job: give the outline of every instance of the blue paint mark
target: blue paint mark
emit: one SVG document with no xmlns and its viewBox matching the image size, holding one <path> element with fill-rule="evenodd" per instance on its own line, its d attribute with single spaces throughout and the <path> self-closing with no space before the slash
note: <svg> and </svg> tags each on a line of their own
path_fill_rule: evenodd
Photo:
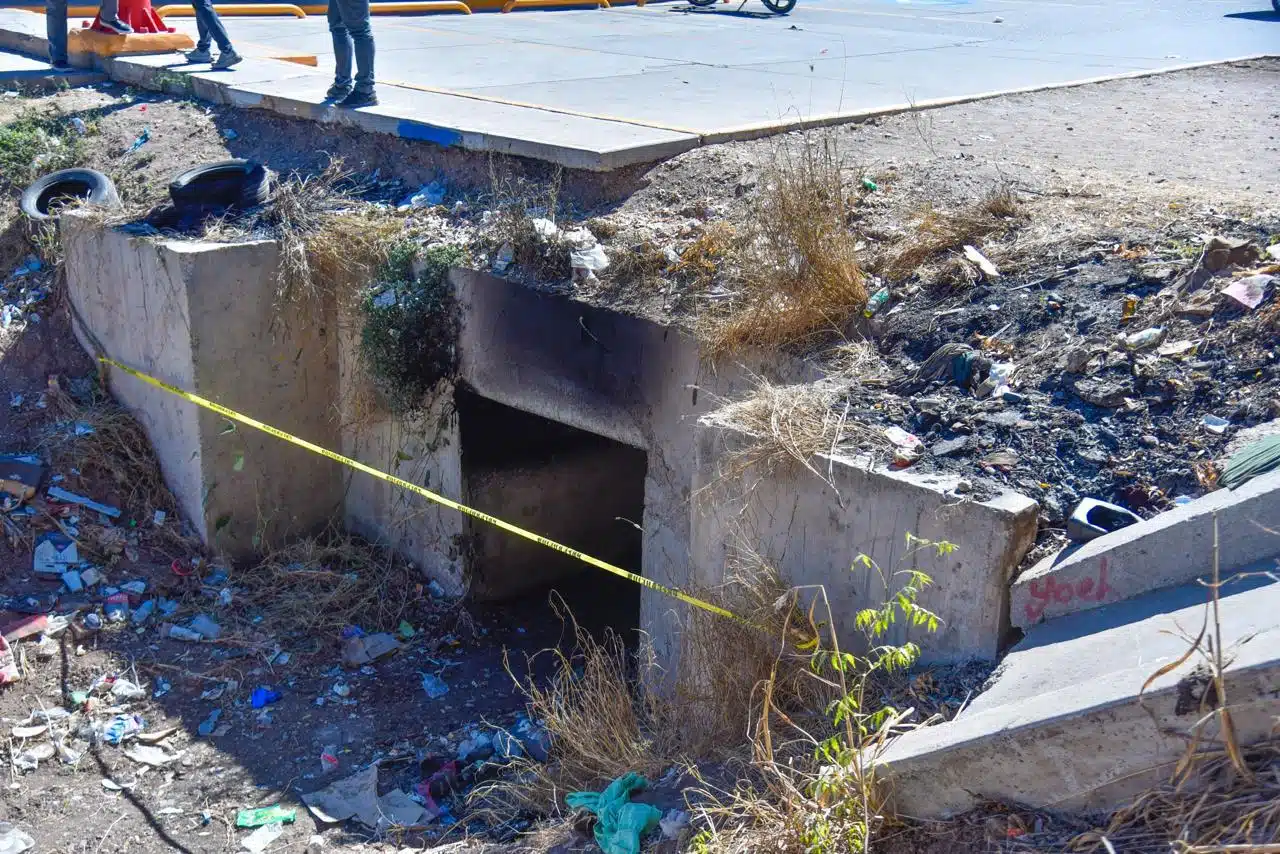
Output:
<svg viewBox="0 0 1280 854">
<path fill-rule="evenodd" d="M 397 127 L 397 136 L 408 139 L 431 142 L 443 146 L 449 147 L 459 145 L 463 137 L 460 132 L 407 119 L 401 119 Z"/>
</svg>

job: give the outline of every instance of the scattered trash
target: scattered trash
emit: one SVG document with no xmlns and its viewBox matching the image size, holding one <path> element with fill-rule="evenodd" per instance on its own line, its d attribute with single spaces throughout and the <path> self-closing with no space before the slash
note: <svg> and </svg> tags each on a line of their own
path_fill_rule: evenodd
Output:
<svg viewBox="0 0 1280 854">
<path fill-rule="evenodd" d="M 889 301 L 891 293 L 888 287 L 883 287 L 869 298 L 863 312 L 865 318 L 872 318 Z"/>
<path fill-rule="evenodd" d="M 155 687 L 152 694 L 153 699 L 158 699 L 168 694 L 171 690 L 171 683 L 162 677 L 158 677 L 155 681 Z"/>
<path fill-rule="evenodd" d="M 180 754 L 172 754 L 158 746 L 138 745 L 123 751 L 126 757 L 135 762 L 152 767 L 164 767 L 180 758 Z"/>
<path fill-rule="evenodd" d="M 168 738 L 180 730 L 180 726 L 175 725 L 157 731 L 140 733 L 136 738 L 137 741 L 145 744 L 156 744 Z"/>
<path fill-rule="evenodd" d="M 234 129 L 228 128 L 224 128 L 221 132 L 222 137 L 229 141 L 233 141 L 238 138 L 238 133 Z"/>
<path fill-rule="evenodd" d="M 33 561 L 34 572 L 38 575 L 61 577 L 70 567 L 81 563 L 75 541 L 60 532 L 47 532 L 36 538 Z"/>
<path fill-rule="evenodd" d="M 24 725 L 15 725 L 11 731 L 11 737 L 18 739 L 34 738 L 42 734 L 48 730 L 48 723 L 44 724 Z"/>
<path fill-rule="evenodd" d="M 466 764 L 487 759 L 493 755 L 494 750 L 491 738 L 487 733 L 472 733 L 458 746 L 457 757 L 460 762 Z"/>
<path fill-rule="evenodd" d="M 160 510 L 155 510 L 153 516 L 153 526 L 159 527 L 163 525 L 167 517 L 166 511 Z"/>
<path fill-rule="evenodd" d="M 54 758 L 55 750 L 52 744 L 45 742 L 20 752 L 13 760 L 14 765 L 20 770 L 27 771 L 37 770 L 39 763 Z"/>
<path fill-rule="evenodd" d="M 498 274 L 504 273 L 514 261 L 514 248 L 512 244 L 508 242 L 502 245 L 494 259 L 491 266 L 493 271 Z"/>
<path fill-rule="evenodd" d="M 884 430 L 884 435 L 895 446 L 894 457 L 895 463 L 899 465 L 909 465 L 920 457 L 923 453 L 923 442 L 916 436 L 896 426 L 890 426 Z"/>
<path fill-rule="evenodd" d="M 201 614 L 190 620 L 189 629 L 197 633 L 203 638 L 209 640 L 216 640 L 219 636 L 221 632 L 221 628 L 213 619 L 206 615 Z"/>
<path fill-rule="evenodd" d="M 1244 446 L 1229 458 L 1219 478 L 1219 482 L 1224 488 L 1233 489 L 1244 484 L 1258 476 L 1274 470 L 1280 467 L 1280 433 L 1259 439 Z"/>
<path fill-rule="evenodd" d="M 520 741 L 529 757 L 539 762 L 546 762 L 549 756 L 551 742 L 550 736 L 544 726 L 521 715 L 512 731 Z"/>
<path fill-rule="evenodd" d="M 971 245 L 963 245 L 963 253 L 967 259 L 977 265 L 988 278 L 997 278 L 1001 275 L 995 265 L 975 247 Z"/>
<path fill-rule="evenodd" d="M 351 692 L 351 688 L 347 683 L 341 682 L 336 682 L 331 689 L 333 694 L 342 698 L 346 698 L 350 696 Z"/>
<path fill-rule="evenodd" d="M 141 625 L 149 618 L 154 611 L 156 606 L 155 600 L 147 600 L 134 610 L 130 617 L 133 623 Z"/>
<path fill-rule="evenodd" d="M 126 592 L 116 592 L 107 596 L 103 605 L 103 613 L 108 622 L 122 622 L 127 618 L 129 611 L 129 598 Z"/>
<path fill-rule="evenodd" d="M 35 846 L 35 841 L 31 836 L 8 822 L 0 821 L 0 854 L 19 854 Z"/>
<path fill-rule="evenodd" d="M 350 637 L 343 644 L 342 662 L 347 668 L 357 668 L 373 662 L 381 658 L 394 653 L 402 647 L 393 635 L 386 633 L 379 633 L 372 635 L 363 635 Z"/>
<path fill-rule="evenodd" d="M 1211 433 L 1221 435 L 1227 430 L 1231 423 L 1229 420 L 1213 414 L 1207 414 L 1202 417 L 1201 422 L 1202 426 Z"/>
<path fill-rule="evenodd" d="M 1122 306 L 1121 322 L 1126 322 L 1134 317 L 1140 302 L 1140 298 L 1132 294 L 1126 294 Z"/>
<path fill-rule="evenodd" d="M 145 723 L 139 715 L 132 714 L 130 715 L 118 715 L 113 718 L 104 730 L 103 738 L 108 744 L 117 745 L 141 732 L 145 727 Z"/>
<path fill-rule="evenodd" d="M 1165 327 L 1152 327 L 1125 337 L 1124 342 L 1128 350 L 1135 351 L 1148 349 L 1162 343 L 1167 333 Z"/>
<path fill-rule="evenodd" d="M 333 823 L 353 818 L 365 826 L 381 831 L 391 826 L 417 826 L 426 818 L 426 810 L 401 790 L 395 789 L 380 798 L 377 794 L 378 766 L 374 764 L 363 770 L 314 793 L 303 795 L 302 799 L 314 816 L 322 822 Z"/>
<path fill-rule="evenodd" d="M 1273 276 L 1260 274 L 1245 277 L 1235 280 L 1222 289 L 1222 293 L 1230 297 L 1249 310 L 1256 309 L 1266 298 L 1268 290 L 1274 280 Z"/>
<path fill-rule="evenodd" d="M 641 838 L 659 825 L 663 813 L 651 805 L 630 802 L 631 795 L 646 788 L 648 784 L 645 778 L 636 772 L 628 772 L 615 780 L 602 792 L 577 792 L 566 795 L 567 806 L 585 809 L 597 816 L 594 832 L 594 838 L 605 854 L 639 854 Z"/>
<path fill-rule="evenodd" d="M 530 220 L 530 224 L 536 235 L 540 239 L 544 241 L 550 241 L 555 239 L 559 233 L 559 228 L 552 220 L 540 217 L 535 217 Z"/>
<path fill-rule="evenodd" d="M 1198 342 L 1189 340 L 1179 340 L 1181 341 L 1169 342 L 1160 345 L 1157 349 L 1157 354 L 1164 357 L 1177 357 L 1187 355 L 1193 355 L 1198 346 Z"/>
<path fill-rule="evenodd" d="M 100 571 L 94 567 L 90 567 L 80 572 L 81 580 L 86 587 L 91 587 L 95 586 L 101 581 L 103 577 Z"/>
<path fill-rule="evenodd" d="M 259 709 L 276 702 L 283 698 L 280 692 L 264 687 L 259 687 L 254 689 L 251 695 L 251 707 L 255 709 Z"/>
<path fill-rule="evenodd" d="M 427 587 L 432 596 L 439 599 L 445 598 L 446 594 L 443 588 L 434 578 L 428 581 Z"/>
<path fill-rule="evenodd" d="M 111 688 L 110 692 L 112 697 L 117 700 L 124 701 L 142 699 L 146 697 L 147 693 L 144 688 L 127 679 L 117 678 L 111 684 Z"/>
<path fill-rule="evenodd" d="M 170 625 L 162 634 L 172 639 L 190 642 L 201 642 L 205 637 L 198 632 L 188 628 L 174 625 Z"/>
<path fill-rule="evenodd" d="M 83 581 L 80 573 L 75 570 L 69 570 L 63 573 L 62 580 L 68 591 L 74 593 L 82 591 L 84 587 Z"/>
<path fill-rule="evenodd" d="M 863 177 L 861 180 L 861 184 L 864 189 L 870 192 L 874 192 L 879 189 L 878 185 L 875 181 L 868 177 Z"/>
<path fill-rule="evenodd" d="M 416 631 L 412 624 L 405 620 L 401 620 L 397 629 L 397 633 L 402 640 L 408 640 L 415 636 Z"/>
<path fill-rule="evenodd" d="M 675 809 L 670 809 L 659 822 L 663 837 L 670 840 L 677 840 L 682 832 L 690 826 L 690 816 L 686 811 Z"/>
<path fill-rule="evenodd" d="M 567 233 L 564 238 L 570 245 L 570 263 L 574 271 L 586 271 L 591 274 L 606 269 L 609 265 L 609 259 L 604 249 L 590 230 L 585 228 L 579 228 Z"/>
<path fill-rule="evenodd" d="M 255 828 L 274 823 L 293 823 L 296 819 L 296 809 L 290 808 L 283 808 L 277 804 L 268 807 L 240 810 L 236 819 L 236 826 L 242 828 Z"/>
<path fill-rule="evenodd" d="M 242 847 L 253 854 L 260 854 L 264 851 L 277 839 L 283 834 L 283 826 L 279 823 L 271 823 L 258 828 L 241 842 Z"/>
<path fill-rule="evenodd" d="M 198 727 L 198 733 L 200 736 L 207 737 L 211 736 L 215 731 L 222 713 L 222 709 L 214 709 L 205 720 L 200 723 Z"/>
<path fill-rule="evenodd" d="M 444 681 L 434 674 L 424 674 L 422 678 L 422 686 L 425 692 L 430 699 L 438 699 L 446 695 L 449 691 L 449 687 Z"/>
<path fill-rule="evenodd" d="M 79 505 L 103 514 L 113 519 L 119 518 L 123 513 L 120 509 L 96 502 L 86 497 L 68 491 L 59 487 L 54 486 L 48 488 L 47 493 L 50 498 L 61 502 Z"/>
<path fill-rule="evenodd" d="M 401 202 L 397 209 L 402 212 L 414 208 L 432 207 L 443 204 L 446 194 L 446 187 L 438 181 L 421 186 L 419 190 L 408 196 Z"/>
<path fill-rule="evenodd" d="M 149 127 L 143 130 L 135 139 L 124 154 L 130 154 L 135 153 L 143 147 L 150 139 Z"/>
<path fill-rule="evenodd" d="M 321 767 L 321 774 L 326 775 L 334 772 L 340 767 L 340 761 L 337 755 L 337 747 L 333 745 L 326 745 L 322 750 L 320 755 Z"/>
<path fill-rule="evenodd" d="M 1067 520 L 1067 536 L 1074 542 L 1084 543 L 1142 521 L 1140 517 L 1128 510 L 1113 504 L 1089 498 L 1085 498 L 1080 501 Z"/>
</svg>

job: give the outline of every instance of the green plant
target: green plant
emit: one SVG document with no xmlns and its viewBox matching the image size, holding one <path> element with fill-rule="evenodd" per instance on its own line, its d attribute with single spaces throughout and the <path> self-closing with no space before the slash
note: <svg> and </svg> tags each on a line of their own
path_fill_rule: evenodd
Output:
<svg viewBox="0 0 1280 854">
<path fill-rule="evenodd" d="M 457 300 L 447 276 L 449 268 L 465 261 L 468 252 L 461 246 L 439 245 L 424 249 L 409 240 L 391 245 L 360 308 L 365 316 L 359 348 L 366 370 L 391 412 L 404 415 L 420 408 L 427 394 L 442 380 L 451 378 L 456 372 L 456 344 L 459 327 Z"/>
<path fill-rule="evenodd" d="M 34 180 L 38 175 L 72 166 L 80 159 L 82 152 L 81 138 L 65 116 L 28 111 L 0 127 L 0 189 L 19 189 Z"/>
<path fill-rule="evenodd" d="M 763 705 L 753 737 L 757 780 L 738 787 L 726 802 L 713 796 L 699 810 L 707 826 L 695 837 L 690 850 L 702 854 L 736 854 L 768 849 L 786 854 L 860 854 L 869 850 L 873 835 L 883 821 L 883 797 L 875 777 L 876 762 L 889 736 L 900 730 L 908 714 L 890 706 L 874 705 L 876 679 L 910 668 L 919 658 L 920 648 L 914 641 L 890 642 L 889 637 L 899 625 L 935 632 L 940 618 L 917 601 L 932 579 L 915 567 L 886 572 L 870 556 L 860 555 L 850 570 L 861 568 L 878 576 L 890 594 L 883 604 L 859 611 L 853 624 L 861 636 L 861 652 L 841 650 L 824 588 L 794 588 L 788 594 L 791 613 L 807 613 L 799 608 L 799 595 L 806 590 L 816 593 L 800 635 L 811 639 L 796 645 L 798 653 L 807 654 L 810 675 L 835 693 L 822 716 L 826 735 L 817 735 L 772 705 L 772 678 L 763 688 Z M 904 565 L 923 549 L 944 557 L 955 550 L 954 543 L 924 540 L 908 533 Z M 788 727 L 788 737 L 775 739 L 773 730 L 778 721 Z M 791 752 L 795 743 L 810 744 L 808 756 Z M 821 604 L 829 619 L 820 624 L 813 615 Z"/>
</svg>

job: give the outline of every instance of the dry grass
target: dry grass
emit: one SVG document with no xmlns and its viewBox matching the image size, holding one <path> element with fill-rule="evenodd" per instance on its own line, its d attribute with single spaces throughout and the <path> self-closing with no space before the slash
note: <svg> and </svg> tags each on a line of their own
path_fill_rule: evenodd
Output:
<svg viewBox="0 0 1280 854">
<path fill-rule="evenodd" d="M 986 238 L 1012 230 L 1021 215 L 1022 209 L 1011 189 L 1001 184 L 977 202 L 961 210 L 950 212 L 938 211 L 930 205 L 926 205 L 912 235 L 900 241 L 876 266 L 876 271 L 892 281 L 902 280 L 920 272 L 922 268 L 942 255 L 960 250 L 966 244 L 979 246 Z"/>
<path fill-rule="evenodd" d="M 611 780 L 630 770 L 652 777 L 671 767 L 692 762 L 749 758 L 752 710 L 761 706 L 766 683 L 772 680 L 776 706 L 796 714 L 824 706 L 820 685 L 805 676 L 805 662 L 790 655 L 782 664 L 778 650 L 802 638 L 786 626 L 798 625 L 795 613 L 777 603 L 787 600 L 786 589 L 775 572 L 758 562 L 743 560 L 734 564 L 731 581 L 720 589 L 694 591 L 694 595 L 737 612 L 751 626 L 691 608 L 680 635 L 679 672 L 672 680 L 656 665 L 651 647 L 644 644 L 631 654 L 615 635 L 600 643 L 568 619 L 573 650 L 551 649 L 538 654 L 552 658 L 554 675 L 548 684 L 516 680 L 528 701 L 530 715 L 544 724 L 551 737 L 550 762 L 517 761 L 515 773 L 477 789 L 470 802 L 478 814 L 493 822 L 508 819 L 525 810 L 557 815 L 567 791 L 601 789 Z"/>
<path fill-rule="evenodd" d="M 235 575 L 234 584 L 243 590 L 237 599 L 264 617 L 262 623 L 275 633 L 317 634 L 335 638 L 345 626 L 358 625 L 367 630 L 394 630 L 412 603 L 410 592 L 421 585 L 422 574 L 392 553 L 344 533 L 332 531 L 321 536 L 303 539 L 285 548 L 268 553 L 256 566 Z"/>
<path fill-rule="evenodd" d="M 713 356 L 721 356 L 748 347 L 776 348 L 798 346 L 828 335 L 839 334 L 867 301 L 866 281 L 855 251 L 856 236 L 849 228 L 854 202 L 845 185 L 845 168 L 837 153 L 834 137 L 823 132 L 807 135 L 798 150 L 779 145 L 763 177 L 764 188 L 749 219 L 749 230 L 739 245 L 734 297 L 705 310 L 702 320 L 703 332 Z"/>
<path fill-rule="evenodd" d="M 1101 851 L 1109 849 L 1128 852 L 1176 852 L 1180 854 L 1261 854 L 1280 850 L 1280 781 L 1275 772 L 1280 766 L 1280 731 L 1275 731 L 1270 739 L 1241 750 L 1247 774 L 1241 774 L 1227 748 L 1205 749 L 1195 756 L 1195 778 L 1208 785 L 1193 787 L 1174 782 L 1148 792 L 1112 816 L 1105 829 L 1088 831 L 1072 840 L 1072 851 Z"/>
<path fill-rule="evenodd" d="M 890 448 L 882 431 L 849 417 L 845 399 L 848 386 L 847 380 L 788 385 L 778 385 L 760 377 L 751 396 L 728 405 L 715 414 L 716 420 L 745 433 L 749 438 L 731 450 L 724 475 L 735 478 L 751 467 L 768 475 L 783 465 L 797 464 L 829 484 L 830 480 L 827 471 L 820 471 L 815 457 L 851 445 L 874 448 Z M 863 359 L 864 350 L 849 350 L 849 364 Z"/>
<path fill-rule="evenodd" d="M 176 511 L 176 503 L 163 478 L 162 472 L 144 428 L 128 411 L 109 400 L 89 406 L 81 405 L 57 385 L 56 379 L 51 381 L 46 397 L 50 410 L 66 420 L 58 423 L 46 436 L 42 444 L 49 450 L 54 469 L 67 477 L 65 487 L 74 491 L 81 489 L 89 491 L 91 497 L 107 503 L 114 501 L 136 518 L 149 518 L 156 509 L 171 515 Z"/>
</svg>

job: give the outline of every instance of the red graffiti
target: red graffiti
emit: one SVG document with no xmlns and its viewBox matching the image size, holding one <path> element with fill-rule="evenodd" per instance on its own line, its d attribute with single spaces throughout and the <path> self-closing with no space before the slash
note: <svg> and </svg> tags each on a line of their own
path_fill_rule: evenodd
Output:
<svg viewBox="0 0 1280 854">
<path fill-rule="evenodd" d="M 1102 557 L 1099 562 L 1099 569 L 1097 577 L 1086 577 L 1074 582 L 1068 581 L 1056 581 L 1052 576 L 1031 581 L 1029 588 L 1030 600 L 1025 606 L 1025 613 L 1028 619 L 1035 622 L 1040 620 L 1051 602 L 1066 605 L 1075 600 L 1083 602 L 1102 602 L 1115 591 L 1108 585 L 1108 558 Z"/>
</svg>

